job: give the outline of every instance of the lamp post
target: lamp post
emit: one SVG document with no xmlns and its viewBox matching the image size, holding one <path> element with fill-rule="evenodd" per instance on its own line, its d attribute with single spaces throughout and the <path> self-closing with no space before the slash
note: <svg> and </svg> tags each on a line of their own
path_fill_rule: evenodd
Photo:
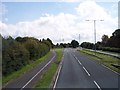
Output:
<svg viewBox="0 0 120 90">
<path fill-rule="evenodd" d="M 103 20 L 85 20 L 88 21 L 93 21 L 94 23 L 94 43 L 95 45 L 94 44 L 95 56 L 96 54 L 96 21 L 105 21 Z"/>
<path fill-rule="evenodd" d="M 80 33 L 79 35 L 79 48 L 80 46 Z"/>
</svg>

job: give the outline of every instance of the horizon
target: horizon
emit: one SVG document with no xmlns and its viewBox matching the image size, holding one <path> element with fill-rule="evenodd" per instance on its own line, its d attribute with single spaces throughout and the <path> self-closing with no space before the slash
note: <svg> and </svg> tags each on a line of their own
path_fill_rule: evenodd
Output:
<svg viewBox="0 0 120 90">
<path fill-rule="evenodd" d="M 43 39 L 50 38 L 53 42 L 54 44 L 64 42 L 62 43 L 67 43 L 71 41 L 71 40 L 75 40 L 79 41 L 79 33 L 80 35 L 80 42 L 94 42 L 94 34 L 93 36 L 94 31 L 93 26 L 93 22 L 88 22 L 84 20 L 88 20 L 86 19 L 92 20 L 94 19 L 99 20 L 103 19 L 104 21 L 101 22 L 99 21 L 96 22 L 97 40 L 97 41 L 101 41 L 101 38 L 104 34 L 109 36 L 110 37 L 115 30 L 118 29 L 118 3 L 116 2 L 102 2 L 88 1 L 85 1 L 81 2 L 2 2 L 1 7 L 2 5 L 2 12 L 0 12 L 2 16 L 2 21 L 0 21 L 0 28 L 2 28 L 0 32 L 3 37 L 9 36 L 13 36 L 11 37 L 15 38 L 19 36 L 22 37 L 26 37 L 26 36 L 30 37 L 34 37 L 38 39 Z"/>
</svg>

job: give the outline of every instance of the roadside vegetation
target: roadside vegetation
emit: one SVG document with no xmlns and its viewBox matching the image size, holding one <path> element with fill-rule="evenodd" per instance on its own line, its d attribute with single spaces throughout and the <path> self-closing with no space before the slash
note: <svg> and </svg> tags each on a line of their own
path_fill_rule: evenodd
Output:
<svg viewBox="0 0 120 90">
<path fill-rule="evenodd" d="M 3 75 L 2 81 L 3 85 L 9 81 L 18 77 L 19 76 L 23 73 L 30 70 L 32 68 L 38 64 L 42 61 L 46 59 L 50 54 L 50 49 L 51 49 L 53 45 L 51 40 L 48 37 L 45 41 L 45 39 L 41 40 L 39 40 L 33 37 L 18 37 L 14 39 L 15 38 L 10 37 L 10 36 L 5 38 L 1 36 L 2 38 L 2 77 Z"/>
<path fill-rule="evenodd" d="M 96 52 L 96 55 L 95 52 L 83 49 L 84 50 L 79 50 L 80 52 L 81 53 L 87 56 L 93 60 L 95 60 L 101 63 L 111 69 L 119 73 L 120 73 L 120 68 L 118 63 L 120 63 L 120 60 L 119 59 L 115 57 L 102 54 L 100 54 Z"/>
<path fill-rule="evenodd" d="M 112 34 L 112 36 L 108 37 L 108 35 L 104 35 L 101 37 L 102 41 L 101 42 L 99 41 L 95 44 L 94 43 L 86 42 L 82 42 L 80 46 L 83 48 L 91 49 L 95 49 L 95 47 L 96 45 L 96 49 L 99 50 L 110 52 L 115 53 L 120 53 L 120 29 L 116 29 Z"/>
<path fill-rule="evenodd" d="M 39 64 L 45 60 L 50 56 L 51 52 L 47 53 L 46 55 L 39 59 L 33 62 L 32 62 L 29 64 L 21 68 L 20 70 L 12 72 L 11 74 L 6 76 L 2 76 L 2 83 L 3 85 L 10 81 L 15 79 L 22 75 L 23 74 L 34 68 Z"/>
<path fill-rule="evenodd" d="M 38 88 L 49 88 L 53 80 L 54 76 L 56 72 L 60 62 L 61 62 L 62 56 L 63 56 L 62 49 L 53 49 L 56 51 L 57 55 L 56 59 L 51 65 L 48 70 L 45 71 L 47 72 L 45 72 L 40 80 L 40 82 L 39 80 L 35 87 Z"/>
</svg>

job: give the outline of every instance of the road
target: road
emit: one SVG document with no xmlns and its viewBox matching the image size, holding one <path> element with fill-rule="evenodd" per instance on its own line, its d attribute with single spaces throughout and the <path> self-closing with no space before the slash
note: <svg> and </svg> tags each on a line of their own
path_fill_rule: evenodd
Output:
<svg viewBox="0 0 120 90">
<path fill-rule="evenodd" d="M 28 88 L 26 89 L 30 88 L 29 89 L 32 88 L 37 81 L 39 80 L 40 76 L 44 70 L 45 69 L 49 66 L 51 62 L 55 59 L 56 55 L 55 51 L 52 51 L 52 53 L 48 59 L 41 63 L 39 65 L 28 72 L 24 74 L 15 80 L 9 83 L 5 86 L 4 86 L 2 90 L 10 90 L 8 89 L 17 90 L 23 90 L 21 89 L 25 90 L 23 89 L 27 90 L 24 88 Z"/>
<path fill-rule="evenodd" d="M 105 67 L 101 64 L 94 60 L 92 60 L 85 56 L 80 54 L 79 52 L 73 49 L 65 49 L 64 51 L 64 55 L 62 60 L 62 64 L 58 74 L 58 78 L 56 80 L 54 87 L 59 90 L 58 88 L 85 88 L 93 90 L 95 89 L 96 90 L 102 90 L 107 88 L 113 90 L 119 90 L 118 87 L 118 79 L 119 75 Z"/>
</svg>

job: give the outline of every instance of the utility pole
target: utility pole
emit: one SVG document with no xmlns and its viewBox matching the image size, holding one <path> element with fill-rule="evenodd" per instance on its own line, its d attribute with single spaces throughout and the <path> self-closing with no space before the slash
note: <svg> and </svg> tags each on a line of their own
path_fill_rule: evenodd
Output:
<svg viewBox="0 0 120 90">
<path fill-rule="evenodd" d="M 79 35 L 79 48 L 80 46 L 80 33 Z"/>
<path fill-rule="evenodd" d="M 94 44 L 95 56 L 96 54 L 96 21 L 105 21 L 103 20 L 85 20 L 88 21 L 93 21 L 94 23 Z"/>
</svg>

